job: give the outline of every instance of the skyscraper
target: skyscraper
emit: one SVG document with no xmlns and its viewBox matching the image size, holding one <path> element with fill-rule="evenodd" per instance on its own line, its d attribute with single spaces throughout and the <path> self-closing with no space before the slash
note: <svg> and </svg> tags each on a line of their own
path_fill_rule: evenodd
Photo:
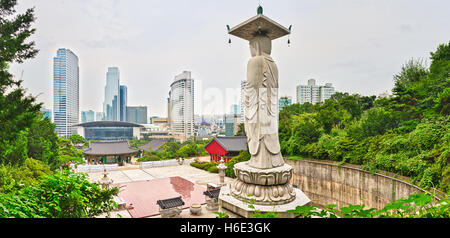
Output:
<svg viewBox="0 0 450 238">
<path fill-rule="evenodd" d="M 54 122 L 56 126 L 55 130 L 58 135 L 59 136 L 67 138 L 77 133 L 77 128 L 73 126 L 79 123 L 79 74 L 78 57 L 69 49 L 62 48 L 57 50 L 57 55 L 53 60 L 53 102 Z"/>
<path fill-rule="evenodd" d="M 127 86 L 123 85 L 120 85 L 120 94 L 119 92 L 120 101 L 119 99 L 120 105 L 119 104 L 120 111 L 120 121 L 124 122 L 127 121 Z"/>
<path fill-rule="evenodd" d="M 169 109 L 170 129 L 172 133 L 177 134 L 186 139 L 187 139 L 194 135 L 194 79 L 192 79 L 190 71 L 183 71 L 183 73 L 176 76 L 174 82 L 170 85 L 171 89 L 169 93 Z"/>
<path fill-rule="evenodd" d="M 299 85 L 297 88 L 297 101 L 299 104 L 303 104 L 307 102 L 311 103 L 312 104 L 316 104 L 320 102 L 325 102 L 325 100 L 329 99 L 334 93 L 335 92 L 333 86 L 332 88 L 332 84 L 328 83 L 324 86 L 322 86 L 316 85 L 316 80 L 312 79 L 311 79 L 309 80 L 308 81 L 308 85 Z"/>
<path fill-rule="evenodd" d="M 105 120 L 110 121 L 120 121 L 120 114 L 119 116 L 120 108 L 119 98 L 120 90 L 120 70 L 116 67 L 109 67 L 106 75 L 105 98 L 104 104 L 103 105 Z"/>
</svg>

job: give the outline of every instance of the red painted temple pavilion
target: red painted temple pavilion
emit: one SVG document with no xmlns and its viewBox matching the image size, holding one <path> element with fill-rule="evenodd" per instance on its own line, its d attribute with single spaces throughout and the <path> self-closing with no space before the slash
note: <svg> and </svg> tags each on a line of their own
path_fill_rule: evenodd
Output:
<svg viewBox="0 0 450 238">
<path fill-rule="evenodd" d="M 210 161 L 215 163 L 219 163 L 222 158 L 225 164 L 234 157 L 238 155 L 242 150 L 247 151 L 247 137 L 215 137 L 210 143 L 205 146 L 206 151 L 210 154 Z"/>
</svg>

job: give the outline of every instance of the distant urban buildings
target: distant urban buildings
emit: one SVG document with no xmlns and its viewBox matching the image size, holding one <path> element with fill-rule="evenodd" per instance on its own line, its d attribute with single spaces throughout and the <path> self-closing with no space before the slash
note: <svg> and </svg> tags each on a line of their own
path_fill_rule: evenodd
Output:
<svg viewBox="0 0 450 238">
<path fill-rule="evenodd" d="M 103 113 L 104 112 L 96 112 L 95 115 L 95 121 L 103 121 L 104 116 Z"/>
<path fill-rule="evenodd" d="M 236 104 L 232 104 L 234 105 L 231 105 L 230 114 L 239 114 L 241 113 L 240 106 Z"/>
<path fill-rule="evenodd" d="M 120 101 L 120 70 L 116 67 L 109 67 L 106 75 L 105 98 L 103 105 L 103 110 L 105 118 L 103 119 L 106 121 L 120 121 L 120 104 L 119 99 Z"/>
<path fill-rule="evenodd" d="M 225 130 L 225 136 L 233 136 L 238 132 L 240 123 L 240 118 L 239 114 L 230 114 L 224 116 Z"/>
<path fill-rule="evenodd" d="M 170 129 L 171 133 L 186 140 L 194 135 L 194 80 L 191 76 L 191 71 L 183 71 L 181 74 L 176 76 L 173 82 L 170 86 L 170 89 L 168 101 L 168 116 Z"/>
<path fill-rule="evenodd" d="M 164 127 L 168 127 L 168 118 L 152 117 L 150 119 L 150 124 L 160 125 L 160 126 Z"/>
<path fill-rule="evenodd" d="M 332 84 L 328 83 L 323 86 L 316 85 L 316 80 L 314 79 L 309 79 L 307 85 L 299 85 L 297 88 L 297 101 L 299 104 L 303 104 L 308 102 L 312 104 L 316 104 L 320 102 L 325 102 L 325 100 L 329 99 L 335 92 L 335 90 Z"/>
<path fill-rule="evenodd" d="M 279 109 L 280 113 L 282 111 L 284 107 L 292 105 L 292 97 L 288 96 L 283 96 L 285 97 L 280 97 L 279 100 Z"/>
<path fill-rule="evenodd" d="M 127 106 L 126 108 L 127 122 L 139 124 L 147 124 L 148 122 L 147 111 L 147 107 L 145 106 Z"/>
<path fill-rule="evenodd" d="M 83 111 L 81 112 L 81 116 L 82 120 L 81 121 L 82 123 L 93 122 L 95 121 L 95 112 L 91 110 L 87 111 Z"/>
<path fill-rule="evenodd" d="M 69 49 L 62 48 L 57 50 L 57 55 L 53 60 L 53 121 L 56 126 L 55 130 L 58 135 L 59 136 L 67 138 L 77 133 L 77 128 L 73 126 L 79 123 L 79 68 L 78 57 Z"/>
</svg>

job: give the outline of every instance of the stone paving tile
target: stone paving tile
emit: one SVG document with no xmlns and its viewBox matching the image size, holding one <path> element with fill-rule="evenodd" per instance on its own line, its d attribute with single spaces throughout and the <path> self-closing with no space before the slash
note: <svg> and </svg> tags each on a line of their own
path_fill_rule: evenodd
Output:
<svg viewBox="0 0 450 238">
<path fill-rule="evenodd" d="M 112 179 L 114 183 L 122 183 L 155 179 L 164 178 L 175 177 L 177 176 L 182 177 L 198 185 L 205 186 L 209 183 L 219 184 L 219 175 L 214 173 L 210 173 L 206 171 L 192 167 L 192 166 L 186 164 L 180 166 L 160 167 L 143 169 L 111 171 L 107 175 Z M 214 218 L 217 216 L 213 212 L 207 211 L 204 204 L 202 214 L 198 216 L 191 215 L 189 209 L 183 209 L 181 216 L 185 218 Z M 121 211 L 117 211 L 111 212 L 110 218 L 129 218 L 132 216 L 125 210 Z M 98 173 L 89 173 L 89 181 L 99 181 L 103 176 L 103 172 Z M 225 177 L 225 183 L 231 183 L 233 179 Z M 231 218 L 236 216 L 230 214 Z M 106 215 L 102 215 L 101 217 L 106 217 Z M 153 217 L 154 218 L 158 218 L 158 216 Z"/>
<path fill-rule="evenodd" d="M 142 170 L 138 169 L 136 170 L 128 170 L 120 171 L 133 181 L 141 181 L 150 180 L 154 179 L 154 177 Z"/>
<path fill-rule="evenodd" d="M 108 173 L 108 177 L 113 180 L 113 183 L 117 183 L 132 182 L 132 180 L 121 171 L 109 171 Z M 90 182 L 94 182 L 98 181 L 104 176 L 103 172 L 98 172 L 100 173 L 88 173 Z"/>
</svg>

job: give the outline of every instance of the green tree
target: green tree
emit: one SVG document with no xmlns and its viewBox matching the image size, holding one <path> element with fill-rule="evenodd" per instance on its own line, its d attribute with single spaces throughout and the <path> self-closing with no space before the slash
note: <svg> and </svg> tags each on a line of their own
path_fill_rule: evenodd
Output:
<svg viewBox="0 0 450 238">
<path fill-rule="evenodd" d="M 15 193 L 4 194 L 0 192 L 0 217 L 7 218 L 28 218 L 32 217 L 55 218 L 89 218 L 97 216 L 104 213 L 108 213 L 118 205 L 113 201 L 113 196 L 118 194 L 118 188 L 106 189 L 102 189 L 98 183 L 90 183 L 87 178 L 87 174 L 75 174 L 68 171 L 64 171 L 61 173 L 56 173 L 50 176 L 44 176 L 38 184 L 27 187 Z"/>
<path fill-rule="evenodd" d="M 41 115 L 36 115 L 32 125 L 28 131 L 27 137 L 28 143 L 27 150 L 28 148 L 28 157 L 39 160 L 50 166 L 52 170 L 58 169 L 61 163 L 59 157 L 60 156 L 59 152 L 58 137 L 55 131 L 56 126 L 47 118 L 42 119 Z"/>
<path fill-rule="evenodd" d="M 65 164 L 69 162 L 72 162 L 76 164 L 81 164 L 85 163 L 83 159 L 83 155 L 82 151 L 74 147 L 74 146 L 70 140 L 59 137 L 58 138 L 58 145 L 60 149 L 59 151 L 60 157 L 59 155 L 60 165 Z"/>
<path fill-rule="evenodd" d="M 237 136 L 246 136 L 245 128 L 245 124 L 244 123 L 240 123 L 239 126 L 239 128 L 236 134 L 234 135 Z"/>
<path fill-rule="evenodd" d="M 33 185 L 38 183 L 40 177 L 44 175 L 51 175 L 52 173 L 49 166 L 40 161 L 29 158 L 25 160 L 23 165 L 19 166 L 17 165 L 13 166 L 7 165 L 0 165 L 0 193 L 7 193 L 19 190 L 25 186 Z"/>
<path fill-rule="evenodd" d="M 0 146 L 0 163 L 17 164 L 23 163 L 27 157 L 20 156 L 12 144 L 20 144 L 16 138 L 27 136 L 23 135 L 31 125 L 35 116 L 39 111 L 42 104 L 35 103 L 35 98 L 26 94 L 25 90 L 21 85 L 23 80 L 15 80 L 12 74 L 8 73 L 8 66 L 13 63 L 21 63 L 27 59 L 33 58 L 38 52 L 34 47 L 34 42 L 25 42 L 36 31 L 30 27 L 34 20 L 34 9 L 27 9 L 25 13 L 21 14 L 16 14 L 15 7 L 18 1 L 14 0 L 1 0 L 0 5 L 0 108 Z M 27 154 L 22 152 L 19 154 Z"/>
<path fill-rule="evenodd" d="M 83 137 L 77 134 L 73 134 L 75 135 L 71 135 L 69 138 L 69 139 L 74 145 L 81 144 L 86 144 L 87 142 Z"/>
</svg>

